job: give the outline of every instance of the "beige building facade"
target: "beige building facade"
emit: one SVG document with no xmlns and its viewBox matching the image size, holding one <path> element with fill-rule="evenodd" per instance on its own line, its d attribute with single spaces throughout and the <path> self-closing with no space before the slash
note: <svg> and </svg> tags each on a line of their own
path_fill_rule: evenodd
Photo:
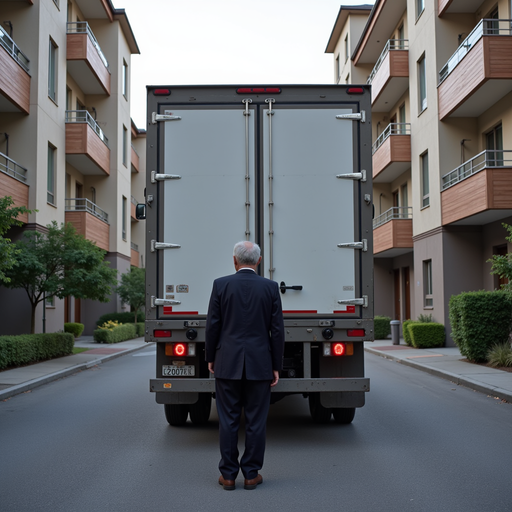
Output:
<svg viewBox="0 0 512 512">
<path fill-rule="evenodd" d="M 145 132 L 134 125 L 130 116 L 131 80 L 131 56 L 140 52 L 124 9 L 115 9 L 110 0 L 30 0 L 0 1 L 1 26 L 0 34 L 0 194 L 12 196 L 17 204 L 25 205 L 34 212 L 28 215 L 22 229 L 13 232 L 13 238 L 18 238 L 25 229 L 44 231 L 49 222 L 71 222 L 78 231 L 107 252 L 106 258 L 120 274 L 129 271 L 131 265 L 143 266 L 143 231 L 134 217 L 133 199 L 143 200 L 145 165 Z M 36 315 L 36 332 L 41 332 L 44 314 L 47 332 L 60 330 L 67 321 L 85 323 L 85 334 L 91 334 L 98 317 L 103 313 L 127 309 L 113 293 L 110 303 L 104 304 L 69 297 L 63 300 L 55 299 L 39 306 Z M 24 291 L 0 288 L 0 299 L 4 305 L 1 312 L 0 334 L 27 332 L 26 325 L 30 316 L 29 304 Z"/>
<path fill-rule="evenodd" d="M 511 249 L 505 239 L 507 232 L 502 223 L 512 224 L 512 151 L 512 83 L 512 2 L 508 0 L 377 0 L 373 6 L 341 7 L 326 50 L 334 55 L 336 82 L 372 83 L 373 170 L 375 293 L 375 314 L 403 320 L 429 314 L 447 327 L 447 344 L 451 344 L 449 321 L 449 297 L 464 291 L 497 289 L 501 284 L 496 276 L 490 275 L 492 254 L 505 254 Z M 338 64 L 340 57 L 345 63 L 340 76 Z"/>
</svg>

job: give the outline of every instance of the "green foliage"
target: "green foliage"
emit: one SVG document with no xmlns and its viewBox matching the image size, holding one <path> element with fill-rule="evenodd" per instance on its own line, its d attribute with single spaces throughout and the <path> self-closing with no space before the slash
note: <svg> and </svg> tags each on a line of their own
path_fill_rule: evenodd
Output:
<svg viewBox="0 0 512 512">
<path fill-rule="evenodd" d="M 493 255 L 493 257 L 486 261 L 492 264 L 491 269 L 491 274 L 497 275 L 501 278 L 507 278 L 509 283 L 502 285 L 502 288 L 509 291 L 512 291 L 512 254 L 509 253 L 503 256 L 499 255 Z M 512 244 L 512 226 L 505 223 L 501 224 L 508 232 L 508 236 L 504 238 Z"/>
<path fill-rule="evenodd" d="M 103 325 L 98 326 L 99 329 L 110 330 L 112 330 L 120 325 L 118 321 L 110 320 L 102 324 Z"/>
<path fill-rule="evenodd" d="M 487 355 L 487 359 L 490 366 L 497 367 L 512 367 L 512 350 L 510 342 L 503 343 L 497 344 L 490 348 Z"/>
<path fill-rule="evenodd" d="M 143 323 L 136 323 L 138 324 L 134 324 L 136 328 L 137 333 L 137 337 L 144 337 L 145 333 L 145 324 Z"/>
<path fill-rule="evenodd" d="M 75 338 L 79 338 L 82 333 L 84 329 L 84 324 L 80 323 L 64 323 L 64 332 L 73 334 Z"/>
<path fill-rule="evenodd" d="M 117 288 L 117 292 L 123 303 L 129 304 L 133 312 L 133 317 L 137 324 L 137 313 L 145 303 L 146 294 L 145 293 L 145 269 L 132 266 L 130 272 L 121 275 L 121 283 Z"/>
<path fill-rule="evenodd" d="M 434 322 L 434 320 L 432 316 L 432 314 L 427 315 L 425 314 L 420 314 L 418 317 L 417 321 L 421 323 L 430 323 Z"/>
<path fill-rule="evenodd" d="M 391 333 L 391 328 L 390 324 L 391 318 L 386 316 L 375 316 L 374 320 L 375 338 L 377 340 L 382 339 L 386 339 Z"/>
<path fill-rule="evenodd" d="M 410 334 L 409 327 L 412 324 L 416 322 L 410 319 L 403 322 L 402 327 L 403 334 L 404 340 L 407 345 L 412 347 L 413 346 L 411 336 Z"/>
<path fill-rule="evenodd" d="M 115 312 L 111 313 L 108 313 L 101 316 L 96 322 L 97 326 L 101 325 L 108 321 L 113 320 L 111 321 L 116 321 L 121 324 L 128 323 L 132 323 L 134 319 L 134 314 L 127 312 Z M 145 316 L 143 311 L 137 311 L 137 323 L 141 322 L 142 324 L 145 320 Z"/>
<path fill-rule="evenodd" d="M 4 273 L 12 268 L 16 263 L 16 258 L 19 252 L 15 244 L 11 242 L 11 239 L 3 236 L 14 226 L 21 226 L 22 222 L 17 219 L 20 214 L 31 213 L 25 206 L 13 207 L 14 202 L 11 196 L 0 197 L 0 283 L 7 283 L 11 279 Z"/>
<path fill-rule="evenodd" d="M 73 296 L 77 298 L 96 300 L 102 302 L 108 302 L 112 287 L 116 284 L 117 271 L 109 268 L 109 263 L 104 260 L 105 252 L 99 248 L 91 241 L 78 234 L 70 223 L 60 226 L 54 221 L 47 226 L 47 232 L 25 231 L 23 239 L 15 243 L 19 252 L 16 265 L 5 274 L 11 281 L 5 285 L 11 288 L 23 288 L 26 292 L 32 307 L 31 332 L 34 332 L 36 305 L 45 298 Z"/>
<path fill-rule="evenodd" d="M 452 331 L 451 335 L 462 355 L 475 362 L 486 362 L 489 349 L 494 345 L 504 343 L 508 340 L 512 325 L 512 295 L 504 291 L 498 291 L 490 292 L 480 291 L 478 292 L 467 292 L 451 297 L 449 304 L 449 315 Z"/>
<path fill-rule="evenodd" d="M 116 343 L 132 339 L 137 337 L 137 330 L 135 324 L 127 324 L 129 323 L 119 325 L 110 330 L 108 329 L 98 329 L 94 331 L 93 335 L 96 342 L 107 343 Z"/>
<path fill-rule="evenodd" d="M 408 331 L 409 331 L 412 344 L 415 348 L 431 348 L 444 346 L 445 340 L 445 330 L 444 325 L 432 322 L 413 322 L 408 325 Z"/>
<path fill-rule="evenodd" d="M 0 336 L 0 370 L 9 367 L 14 367 L 54 358 L 71 354 L 73 352 L 74 338 L 71 333 L 43 333 L 37 334 L 10 336 Z"/>
</svg>

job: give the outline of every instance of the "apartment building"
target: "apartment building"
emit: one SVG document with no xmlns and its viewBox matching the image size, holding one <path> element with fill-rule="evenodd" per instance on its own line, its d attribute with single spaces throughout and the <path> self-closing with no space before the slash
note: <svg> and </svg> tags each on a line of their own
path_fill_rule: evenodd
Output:
<svg viewBox="0 0 512 512">
<path fill-rule="evenodd" d="M 125 11 L 114 7 L 111 0 L 0 0 L 0 193 L 14 198 L 17 205 L 22 204 L 35 212 L 22 219 L 25 224 L 21 230 L 13 230 L 13 238 L 18 238 L 25 229 L 44 231 L 50 221 L 71 222 L 78 231 L 107 252 L 106 258 L 120 274 L 128 271 L 131 265 L 143 266 L 143 231 L 133 215 L 132 202 L 143 198 L 145 165 L 145 131 L 134 126 L 130 116 L 130 84 L 131 56 L 140 52 Z M 59 330 L 67 320 L 85 323 L 86 334 L 90 334 L 98 317 L 105 312 L 124 309 L 114 293 L 109 304 L 105 304 L 68 297 L 64 300 L 54 299 L 38 306 L 35 332 L 41 332 L 44 315 L 47 333 Z M 30 315 L 30 307 L 24 291 L 0 288 L 0 334 L 27 332 Z"/>
<path fill-rule="evenodd" d="M 341 7 L 325 52 L 334 54 L 335 81 L 339 83 L 372 83 L 373 172 L 375 291 L 375 313 L 402 320 L 429 314 L 447 327 L 447 344 L 452 345 L 449 324 L 449 297 L 464 291 L 497 289 L 501 284 L 498 278 L 490 274 L 492 254 L 505 254 L 511 250 L 505 239 L 507 232 L 501 224 L 512 224 L 512 147 L 506 147 L 512 140 L 512 1 L 506 0 L 376 0 L 374 6 Z M 339 59 L 344 61 L 340 72 Z"/>
</svg>

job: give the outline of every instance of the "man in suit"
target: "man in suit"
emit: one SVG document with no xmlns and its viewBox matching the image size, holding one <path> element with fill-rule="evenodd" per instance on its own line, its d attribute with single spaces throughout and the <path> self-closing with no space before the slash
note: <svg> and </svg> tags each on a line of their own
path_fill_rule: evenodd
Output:
<svg viewBox="0 0 512 512">
<path fill-rule="evenodd" d="M 256 269 L 261 260 L 259 245 L 245 241 L 235 244 L 233 257 L 236 273 L 215 280 L 209 304 L 206 326 L 206 358 L 210 372 L 215 374 L 216 400 L 219 422 L 221 459 L 219 465 L 221 475 L 218 482 L 227 490 L 235 490 L 235 481 L 240 468 L 244 476 L 244 489 L 255 489 L 263 480 L 259 472 L 263 464 L 266 434 L 266 424 L 270 401 L 271 388 L 277 384 L 282 364 L 284 349 L 284 326 L 281 302 L 277 283 L 257 275 Z M 245 450 L 242 458 L 238 461 L 238 432 L 243 407 L 245 416 Z"/>
</svg>

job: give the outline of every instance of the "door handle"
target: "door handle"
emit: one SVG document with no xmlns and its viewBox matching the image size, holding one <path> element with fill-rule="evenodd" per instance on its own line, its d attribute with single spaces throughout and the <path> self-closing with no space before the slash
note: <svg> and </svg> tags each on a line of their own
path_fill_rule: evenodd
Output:
<svg viewBox="0 0 512 512">
<path fill-rule="evenodd" d="M 285 282 L 283 280 L 280 284 L 280 290 L 282 294 L 286 293 L 286 290 L 289 289 L 295 290 L 299 291 L 303 289 L 303 286 L 301 285 L 286 286 Z"/>
</svg>

